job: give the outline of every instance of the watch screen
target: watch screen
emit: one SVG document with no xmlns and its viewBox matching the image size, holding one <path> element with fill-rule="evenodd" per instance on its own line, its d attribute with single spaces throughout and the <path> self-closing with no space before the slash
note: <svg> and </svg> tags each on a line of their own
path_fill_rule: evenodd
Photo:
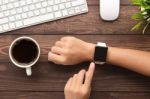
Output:
<svg viewBox="0 0 150 99">
<path fill-rule="evenodd" d="M 95 51 L 94 60 L 97 61 L 105 62 L 106 60 L 107 53 L 108 47 L 102 47 L 96 46 Z"/>
</svg>

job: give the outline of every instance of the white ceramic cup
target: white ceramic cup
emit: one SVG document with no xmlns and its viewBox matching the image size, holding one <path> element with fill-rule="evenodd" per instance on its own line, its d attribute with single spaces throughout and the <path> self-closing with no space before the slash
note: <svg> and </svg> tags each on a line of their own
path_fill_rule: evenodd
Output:
<svg viewBox="0 0 150 99">
<path fill-rule="evenodd" d="M 37 42 L 37 41 L 30 37 L 22 36 L 24 37 L 20 37 L 14 40 L 10 46 L 9 51 L 9 55 L 10 59 L 14 65 L 21 68 L 25 68 L 26 70 L 26 72 L 27 76 L 31 76 L 32 74 L 32 72 L 31 67 L 36 64 L 36 63 L 39 59 L 40 55 L 40 48 L 38 43 Z M 27 64 L 23 64 L 19 63 L 13 58 L 12 54 L 12 50 L 14 46 L 16 43 L 17 42 L 21 40 L 29 40 L 33 42 L 34 44 L 35 42 L 36 47 L 37 45 L 38 51 L 37 56 L 34 61 Z"/>
</svg>

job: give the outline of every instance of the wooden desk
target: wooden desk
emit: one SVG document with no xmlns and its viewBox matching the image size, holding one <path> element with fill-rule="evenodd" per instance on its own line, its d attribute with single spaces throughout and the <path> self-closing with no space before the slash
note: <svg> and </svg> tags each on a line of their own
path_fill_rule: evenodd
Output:
<svg viewBox="0 0 150 99">
<path fill-rule="evenodd" d="M 76 73 L 82 68 L 86 69 L 89 63 L 85 63 L 71 67 L 68 67 L 56 65 L 47 61 L 47 54 L 50 49 L 57 40 L 64 36 L 69 35 L 77 37 L 89 42 L 95 43 L 98 41 L 107 42 L 109 46 L 113 46 L 126 48 L 130 48 L 148 51 L 150 51 L 150 34 L 149 36 L 150 29 L 145 35 L 141 35 L 140 31 L 132 32 L 130 30 L 131 28 L 136 22 L 130 19 L 131 15 L 137 11 L 138 11 L 138 8 L 129 4 L 128 0 L 121 0 L 121 10 L 120 17 L 117 21 L 111 22 L 105 22 L 100 19 L 99 14 L 99 0 L 88 0 L 89 9 L 89 13 L 69 18 L 46 23 L 14 31 L 0 35 L 0 99 L 63 99 L 64 97 L 63 90 L 67 80 L 71 76 Z M 97 65 L 95 74 L 92 85 L 92 93 L 90 99 L 150 99 L 150 78 L 142 76 L 130 71 L 110 65 L 106 64 L 106 65 L 102 67 Z M 16 67 L 10 62 L 8 54 L 8 50 L 11 43 L 14 39 L 21 36 L 29 36 L 35 38 L 39 43 L 42 51 L 41 55 L 40 60 L 33 68 L 33 75 L 30 77 L 26 77 L 24 69 L 20 69 Z"/>
</svg>

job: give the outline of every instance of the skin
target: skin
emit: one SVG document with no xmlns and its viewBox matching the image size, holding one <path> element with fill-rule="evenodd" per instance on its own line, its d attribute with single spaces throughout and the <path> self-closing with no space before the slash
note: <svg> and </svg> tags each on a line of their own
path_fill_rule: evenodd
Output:
<svg viewBox="0 0 150 99">
<path fill-rule="evenodd" d="M 89 67 L 88 71 L 82 70 L 77 74 L 73 74 L 75 75 L 69 79 L 64 89 L 65 99 L 89 99 L 91 88 L 91 84 L 95 68 L 95 64 L 93 63 L 91 63 Z M 85 80 L 84 78 L 85 76 Z"/>
<path fill-rule="evenodd" d="M 59 40 L 61 41 L 56 41 L 56 42 L 53 47 L 52 47 L 50 52 L 48 54 L 48 60 L 54 62 L 56 64 L 68 65 L 72 65 L 80 63 L 84 61 L 91 61 L 93 56 L 94 50 L 94 45 L 73 37 L 64 37 Z"/>
<path fill-rule="evenodd" d="M 81 40 L 74 37 L 62 37 L 59 42 L 58 40 L 52 48 L 48 55 L 48 60 L 53 62 L 57 64 L 66 65 L 72 65 L 80 63 L 86 61 L 93 61 L 94 54 L 95 48 L 95 44 L 89 43 Z M 150 52 L 138 51 L 139 50 L 125 49 L 112 47 L 108 47 L 108 50 L 106 62 L 113 65 L 128 69 L 144 75 L 146 76 L 150 76 Z M 75 97 L 77 97 L 77 94 L 73 93 L 71 95 Z M 87 99 L 89 98 L 73 98 L 75 99 Z M 69 95 L 66 95 L 66 97 L 66 99 L 74 99 L 72 98 L 67 98 Z M 68 91 L 65 92 L 69 94 L 70 92 Z M 83 95 L 87 95 L 87 96 L 84 97 L 88 97 L 88 95 L 86 94 Z M 72 93 L 73 90 L 71 90 Z M 72 81 L 71 83 L 73 83 Z"/>
<path fill-rule="evenodd" d="M 150 52 L 146 52 L 137 50 L 125 49 L 110 47 L 109 46 L 107 57 L 107 63 L 115 65 L 121 67 L 131 70 L 144 75 L 146 76 L 150 76 Z"/>
</svg>

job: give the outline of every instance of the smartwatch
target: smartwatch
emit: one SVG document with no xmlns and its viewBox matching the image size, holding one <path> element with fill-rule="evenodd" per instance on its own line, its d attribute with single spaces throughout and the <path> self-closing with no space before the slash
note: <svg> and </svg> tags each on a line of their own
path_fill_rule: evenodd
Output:
<svg viewBox="0 0 150 99">
<path fill-rule="evenodd" d="M 95 64 L 97 64 L 102 65 L 106 63 L 107 54 L 108 48 L 106 45 L 106 43 L 104 43 L 98 42 L 95 47 L 94 60 Z"/>
</svg>

